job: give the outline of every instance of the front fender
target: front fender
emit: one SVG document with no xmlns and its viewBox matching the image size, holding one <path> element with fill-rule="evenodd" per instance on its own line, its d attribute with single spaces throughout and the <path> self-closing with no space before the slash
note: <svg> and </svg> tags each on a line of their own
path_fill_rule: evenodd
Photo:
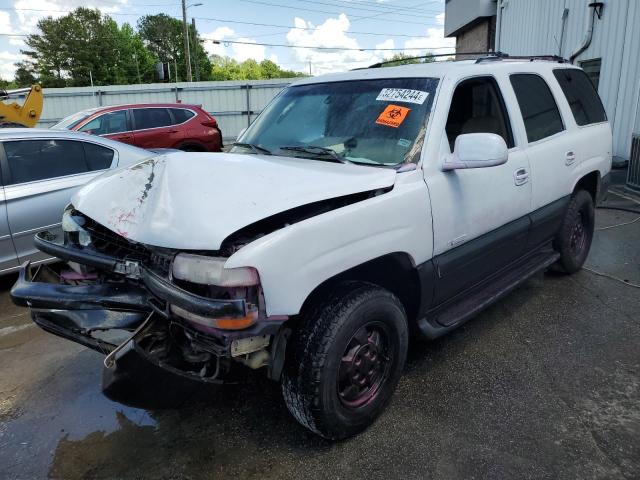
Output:
<svg viewBox="0 0 640 480">
<path fill-rule="evenodd" d="M 251 266 L 258 270 L 263 288 L 268 315 L 295 315 L 299 312 L 305 300 L 315 287 L 338 274 L 365 262 L 389 253 L 406 252 L 417 266 L 430 259 L 433 251 L 433 237 L 431 227 L 431 208 L 428 193 L 420 170 L 399 175 L 394 188 L 389 192 L 285 227 L 250 243 L 231 256 L 225 264 L 225 268 Z"/>
</svg>

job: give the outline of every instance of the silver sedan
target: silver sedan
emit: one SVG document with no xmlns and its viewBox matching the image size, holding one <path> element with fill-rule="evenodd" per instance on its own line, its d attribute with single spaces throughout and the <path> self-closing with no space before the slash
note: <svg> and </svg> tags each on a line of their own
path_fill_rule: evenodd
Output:
<svg viewBox="0 0 640 480">
<path fill-rule="evenodd" d="M 33 244 L 33 236 L 37 231 L 46 230 L 61 234 L 60 226 L 63 210 L 77 189 L 106 170 L 134 164 L 157 154 L 153 152 L 108 139 L 82 133 L 36 129 L 0 129 L 0 275 L 16 270 L 22 262 L 29 260 L 35 264 L 52 260 L 47 255 L 37 250 Z"/>
</svg>

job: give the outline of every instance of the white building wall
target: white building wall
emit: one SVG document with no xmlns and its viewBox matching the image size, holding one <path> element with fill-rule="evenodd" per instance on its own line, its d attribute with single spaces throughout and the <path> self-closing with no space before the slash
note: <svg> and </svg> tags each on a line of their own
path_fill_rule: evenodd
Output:
<svg viewBox="0 0 640 480">
<path fill-rule="evenodd" d="M 599 91 L 614 132 L 614 155 L 623 159 L 629 159 L 632 132 L 640 132 L 640 112 L 638 108 L 638 98 L 640 91 L 640 0 L 605 0 L 602 18 L 595 20 L 593 38 L 590 47 L 576 59 L 576 63 L 585 60 L 602 58 L 599 86 Z M 584 39 L 587 20 L 591 10 L 587 6 L 592 0 L 501 0 L 499 30 L 496 34 L 497 49 L 513 55 L 558 54 L 568 59 Z M 564 38 L 561 46 L 562 17 L 564 8 L 568 9 Z"/>
</svg>

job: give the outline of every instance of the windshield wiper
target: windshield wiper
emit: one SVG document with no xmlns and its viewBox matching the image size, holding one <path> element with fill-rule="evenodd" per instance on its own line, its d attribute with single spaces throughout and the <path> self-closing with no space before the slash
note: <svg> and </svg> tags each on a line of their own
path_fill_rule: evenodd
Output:
<svg viewBox="0 0 640 480">
<path fill-rule="evenodd" d="M 237 142 L 233 143 L 234 148 L 236 146 L 246 148 L 248 148 L 254 151 L 254 153 L 259 154 L 272 155 L 271 151 L 265 148 L 255 144 L 249 143 L 240 142 Z"/>
<path fill-rule="evenodd" d="M 306 153 L 314 155 L 328 155 L 334 160 L 340 163 L 352 163 L 334 150 L 330 148 L 326 147 L 311 145 L 307 145 L 305 146 L 283 146 L 278 148 L 281 150 L 288 150 L 298 152 Z"/>
</svg>

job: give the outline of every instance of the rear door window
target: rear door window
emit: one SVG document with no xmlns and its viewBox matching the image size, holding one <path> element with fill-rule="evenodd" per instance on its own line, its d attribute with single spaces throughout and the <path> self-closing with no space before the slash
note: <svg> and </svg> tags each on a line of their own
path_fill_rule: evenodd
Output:
<svg viewBox="0 0 640 480">
<path fill-rule="evenodd" d="M 129 130 L 127 123 L 126 110 L 119 110 L 121 111 L 109 112 L 99 116 L 90 121 L 78 129 L 79 131 L 100 135 L 114 134 L 124 132 Z"/>
<path fill-rule="evenodd" d="M 510 78 L 520 109 L 525 125 L 528 141 L 533 142 L 549 137 L 564 130 L 562 119 L 556 103 L 550 90 L 544 79 L 537 75 L 531 74 L 514 74 Z"/>
<path fill-rule="evenodd" d="M 173 123 L 172 122 L 168 109 L 164 108 L 141 108 L 132 110 L 135 124 L 135 129 L 139 130 L 169 126 Z"/>
<path fill-rule="evenodd" d="M 180 124 L 185 122 L 196 115 L 193 112 L 189 110 L 177 108 L 170 109 L 175 121 L 175 124 Z"/>
<path fill-rule="evenodd" d="M 577 124 L 581 126 L 607 121 L 605 110 L 594 86 L 589 78 L 582 70 L 576 69 L 555 69 L 553 72 L 571 108 L 574 117 Z"/>
<path fill-rule="evenodd" d="M 84 173 L 90 170 L 85 159 L 85 153 L 82 142 L 50 139 L 51 140 L 33 140 L 11 141 L 5 142 L 4 146 L 9 170 L 9 178 L 7 184 L 11 185 L 66 176 L 76 174 Z"/>
<path fill-rule="evenodd" d="M 87 142 L 83 143 L 83 144 L 87 166 L 90 171 L 108 169 L 112 164 L 115 152 L 110 148 Z"/>
</svg>

